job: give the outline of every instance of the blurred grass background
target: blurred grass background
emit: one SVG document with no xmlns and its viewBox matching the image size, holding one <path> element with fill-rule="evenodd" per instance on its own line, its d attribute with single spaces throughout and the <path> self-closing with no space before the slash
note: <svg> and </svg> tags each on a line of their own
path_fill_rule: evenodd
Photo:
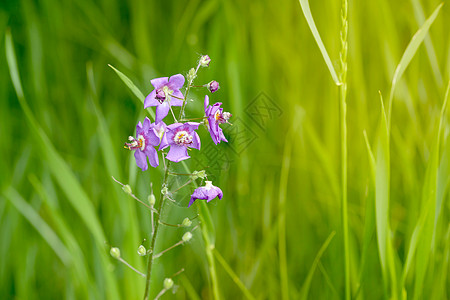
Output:
<svg viewBox="0 0 450 300">
<path fill-rule="evenodd" d="M 151 91 L 150 78 L 188 72 L 201 54 L 209 54 L 213 63 L 199 73 L 198 85 L 216 79 L 222 87 L 212 98 L 232 113 L 238 130 L 246 130 L 228 145 L 219 144 L 221 168 L 208 168 L 224 192 L 224 199 L 208 204 L 215 229 L 215 249 L 256 299 L 292 298 L 339 299 L 344 297 L 344 255 L 341 212 L 339 110 L 338 93 L 303 15 L 298 1 L 169 1 L 7 0 L 0 3 L 0 156 L 0 258 L 0 295 L 2 299 L 134 299 L 143 297 L 144 280 L 109 256 L 109 245 L 120 247 L 123 257 L 140 270 L 145 270 L 145 261 L 135 253 L 142 240 L 149 237 L 150 225 L 148 211 L 123 193 L 111 176 L 130 184 L 136 194 L 145 200 L 150 191 L 149 181 L 159 190 L 161 170 L 139 171 L 123 144 L 145 114 L 141 104 L 107 65 L 112 64 L 132 79 L 145 95 Z M 450 73 L 450 7 L 445 4 L 398 85 L 394 98 L 390 139 L 390 163 L 389 240 L 392 245 L 397 290 L 392 290 L 392 277 L 384 278 L 377 243 L 375 204 L 376 183 L 373 178 L 364 132 L 375 156 L 381 112 L 378 90 L 388 99 L 394 71 L 411 38 L 438 5 L 440 1 L 349 1 L 348 101 L 348 199 L 351 296 L 356 299 L 408 298 L 413 299 L 447 299 L 449 295 L 450 207 L 448 194 L 450 145 L 448 112 L 442 120 L 442 135 L 436 151 L 440 114 Z M 152 296 L 160 291 L 163 279 L 184 267 L 187 271 L 173 279 L 179 287 L 176 294 L 163 297 L 181 299 L 212 298 L 210 281 L 201 233 L 197 230 L 191 243 L 164 255 L 156 266 Z M 340 1 L 310 1 L 312 14 L 335 68 L 339 66 Z M 11 32 L 24 95 L 17 95 L 12 82 L 4 48 L 7 29 Z M 263 91 L 281 113 L 264 117 L 265 125 L 260 127 L 251 115 L 252 104 L 260 98 Z M 245 297 L 219 261 L 215 263 L 223 299 Z M 186 208 L 187 193 L 167 213 L 166 220 L 176 223 L 197 212 Z M 163 228 L 157 248 L 164 249 L 176 242 L 183 234 L 176 228 Z M 201 113 L 204 91 L 197 88 L 192 95 L 195 100 L 187 114 Z M 198 152 L 189 163 L 192 170 L 200 167 L 205 152 Z M 209 135 L 202 132 L 203 149 L 207 148 Z"/>
</svg>

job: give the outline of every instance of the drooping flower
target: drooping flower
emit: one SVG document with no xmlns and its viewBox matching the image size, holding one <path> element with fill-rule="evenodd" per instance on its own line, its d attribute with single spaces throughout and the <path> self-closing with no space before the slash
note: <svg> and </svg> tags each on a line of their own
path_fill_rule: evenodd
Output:
<svg viewBox="0 0 450 300">
<path fill-rule="evenodd" d="M 158 78 L 151 80 L 151 84 L 156 88 L 145 98 L 144 104 L 144 108 L 152 106 L 156 106 L 156 118 L 155 122 L 158 123 L 165 117 L 166 117 L 169 111 L 171 106 L 182 106 L 184 97 L 180 90 L 184 84 L 185 80 L 182 74 L 177 74 L 170 77 L 171 78 L 165 77 Z"/>
<path fill-rule="evenodd" d="M 200 149 L 200 139 L 198 135 L 194 130 L 197 130 L 200 123 L 192 122 L 188 122 L 184 123 L 175 123 L 168 126 L 167 127 L 165 135 L 162 139 L 160 147 L 160 150 L 164 149 L 170 145 L 170 149 L 166 157 L 170 161 L 177 162 L 190 158 L 188 154 L 188 148 Z"/>
<path fill-rule="evenodd" d="M 137 165 L 144 171 L 148 169 L 147 156 L 152 167 L 157 167 L 159 163 L 158 155 L 156 149 L 152 146 L 158 146 L 161 140 L 159 136 L 156 135 L 151 123 L 149 119 L 146 117 L 143 123 L 139 122 L 136 127 L 136 138 L 131 136 L 129 138 L 130 143 L 125 143 L 125 148 L 129 150 L 135 150 L 134 154 L 136 161 Z"/>
<path fill-rule="evenodd" d="M 223 195 L 222 190 L 218 187 L 212 185 L 212 181 L 205 181 L 205 186 L 199 187 L 198 188 L 194 190 L 194 192 L 191 196 L 190 201 L 188 207 L 192 205 L 193 204 L 195 200 L 199 199 L 203 200 L 207 200 L 207 202 L 209 202 L 215 198 L 217 197 L 222 200 Z"/>
<path fill-rule="evenodd" d="M 208 90 L 212 93 L 216 92 L 220 87 L 218 82 L 214 80 L 210 82 L 207 85 Z"/>
<path fill-rule="evenodd" d="M 204 103 L 205 114 L 207 123 L 207 127 L 213 141 L 216 145 L 222 141 L 228 142 L 224 135 L 222 130 L 219 126 L 219 124 L 228 123 L 228 121 L 232 115 L 228 112 L 223 112 L 223 108 L 220 107 L 222 103 L 218 102 L 213 105 L 209 105 L 209 98 L 206 94 L 205 98 Z"/>
</svg>

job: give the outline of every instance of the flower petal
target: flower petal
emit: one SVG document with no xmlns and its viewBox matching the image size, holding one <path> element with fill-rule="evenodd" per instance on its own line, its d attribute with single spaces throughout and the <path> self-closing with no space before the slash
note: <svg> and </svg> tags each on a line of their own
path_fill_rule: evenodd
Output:
<svg viewBox="0 0 450 300">
<path fill-rule="evenodd" d="M 183 104 L 183 100 L 175 98 L 176 97 L 171 97 L 170 102 L 171 106 L 182 106 Z M 184 98 L 183 94 L 178 90 L 174 90 L 173 95 L 179 98 Z"/>
<path fill-rule="evenodd" d="M 193 148 L 200 150 L 201 144 L 199 135 L 195 132 L 193 132 L 193 138 L 191 146 Z"/>
<path fill-rule="evenodd" d="M 156 90 L 154 90 L 145 98 L 144 103 L 144 108 L 146 108 L 152 106 L 156 106 L 160 104 L 158 100 L 157 101 L 155 97 L 156 95 Z"/>
<path fill-rule="evenodd" d="M 163 77 L 159 78 L 156 78 L 151 80 L 151 84 L 153 85 L 155 89 L 161 88 L 162 86 L 167 85 L 169 81 L 168 78 L 169 77 Z"/>
<path fill-rule="evenodd" d="M 146 156 L 150 159 L 149 160 L 151 166 L 156 168 L 159 164 L 159 161 L 157 151 L 150 145 L 146 147 L 145 152 Z"/>
<path fill-rule="evenodd" d="M 185 146 L 171 145 L 170 149 L 166 157 L 169 160 L 175 162 L 177 162 L 190 158 L 190 157 L 187 152 L 187 148 Z"/>
<path fill-rule="evenodd" d="M 169 111 L 170 107 L 170 106 L 167 102 L 163 102 L 163 103 L 157 106 L 156 111 L 156 115 L 155 122 L 158 123 L 164 118 L 166 117 Z"/>
<path fill-rule="evenodd" d="M 205 113 L 207 110 L 207 108 L 209 104 L 209 99 L 208 95 L 205 95 L 204 104 Z"/>
<path fill-rule="evenodd" d="M 144 152 L 140 151 L 141 150 L 136 150 L 134 154 L 135 160 L 136 158 L 136 163 L 140 169 L 141 167 L 142 171 L 148 170 L 147 157 Z"/>
<path fill-rule="evenodd" d="M 143 131 L 146 132 L 149 130 L 151 123 L 148 117 L 145 117 L 142 128 L 143 128 Z"/>
<path fill-rule="evenodd" d="M 175 90 L 179 90 L 184 84 L 185 80 L 184 76 L 180 74 L 176 74 L 176 75 L 171 76 L 169 80 L 169 84 L 168 85 L 170 89 Z"/>
</svg>

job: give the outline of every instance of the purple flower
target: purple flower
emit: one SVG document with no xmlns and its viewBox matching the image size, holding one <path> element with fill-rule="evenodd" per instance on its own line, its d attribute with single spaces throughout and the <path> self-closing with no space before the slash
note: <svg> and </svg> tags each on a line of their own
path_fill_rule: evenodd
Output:
<svg viewBox="0 0 450 300">
<path fill-rule="evenodd" d="M 152 167 L 157 167 L 159 163 L 158 155 L 156 149 L 152 146 L 158 146 L 161 140 L 159 136 L 155 133 L 154 124 L 151 124 L 149 119 L 146 117 L 143 123 L 139 122 L 136 127 L 136 138 L 131 136 L 129 138 L 130 143 L 125 143 L 125 148 L 129 150 L 135 150 L 134 154 L 136 161 L 137 165 L 144 171 L 148 169 L 147 156 Z"/>
<path fill-rule="evenodd" d="M 199 199 L 203 200 L 207 200 L 207 202 L 209 202 L 213 199 L 217 197 L 222 200 L 223 194 L 222 190 L 218 187 L 212 185 L 212 181 L 205 181 L 205 185 L 204 187 L 200 187 L 194 190 L 194 192 L 191 196 L 191 198 L 188 207 L 192 205 L 193 204 L 195 200 Z"/>
<path fill-rule="evenodd" d="M 167 126 L 167 130 L 164 136 L 161 141 L 160 150 L 164 149 L 170 145 L 170 149 L 166 157 L 170 161 L 177 162 L 190 158 L 187 151 L 189 147 L 191 147 L 200 150 L 200 139 L 198 135 L 194 130 L 197 130 L 200 123 L 192 122 L 187 122 L 185 123 L 175 123 Z"/>
<path fill-rule="evenodd" d="M 144 104 L 144 108 L 152 106 L 157 106 L 156 111 L 156 118 L 155 122 L 158 123 L 165 117 L 166 117 L 169 111 L 171 106 L 183 106 L 183 96 L 180 90 L 184 84 L 185 80 L 182 74 L 178 74 L 170 77 L 171 78 L 165 77 L 158 78 L 151 80 L 151 84 L 156 88 L 145 98 Z"/>
<path fill-rule="evenodd" d="M 208 90 L 212 93 L 216 92 L 220 87 L 218 82 L 214 80 L 210 82 L 207 85 Z"/>
<path fill-rule="evenodd" d="M 219 126 L 220 123 L 227 123 L 229 118 L 231 117 L 231 114 L 227 112 L 223 112 L 223 108 L 220 107 L 222 103 L 216 103 L 212 106 L 209 105 L 209 98 L 206 94 L 204 103 L 205 115 L 207 118 L 207 127 L 209 131 L 213 141 L 216 145 L 222 141 L 228 142 L 224 135 L 222 130 Z"/>
</svg>

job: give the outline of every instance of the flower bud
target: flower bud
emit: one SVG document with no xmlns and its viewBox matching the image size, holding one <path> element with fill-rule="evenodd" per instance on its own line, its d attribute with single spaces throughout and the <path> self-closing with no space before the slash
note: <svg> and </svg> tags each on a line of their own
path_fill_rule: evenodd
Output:
<svg viewBox="0 0 450 300">
<path fill-rule="evenodd" d="M 147 253 L 146 248 L 142 245 L 141 244 L 138 248 L 137 252 L 139 256 L 145 256 Z"/>
<path fill-rule="evenodd" d="M 122 189 L 125 193 L 130 195 L 132 192 L 132 191 L 131 187 L 127 184 L 128 185 L 124 185 L 123 184 Z"/>
<path fill-rule="evenodd" d="M 110 250 L 110 255 L 114 258 L 119 259 L 120 257 L 120 249 L 116 247 L 112 247 Z"/>
<path fill-rule="evenodd" d="M 182 227 L 190 227 L 192 225 L 192 221 L 187 217 L 182 221 L 181 226 Z"/>
<path fill-rule="evenodd" d="M 161 193 L 164 195 L 167 195 L 169 191 L 167 187 L 165 186 L 161 189 Z"/>
<path fill-rule="evenodd" d="M 150 205 L 151 206 L 153 207 L 155 205 L 156 201 L 156 199 L 153 193 L 148 196 L 148 201 Z"/>
<path fill-rule="evenodd" d="M 183 235 L 182 240 L 185 244 L 186 242 L 190 241 L 190 240 L 192 237 L 193 236 L 191 232 L 187 232 Z"/>
<path fill-rule="evenodd" d="M 170 278 L 165 278 L 164 281 L 163 286 L 165 287 L 163 288 L 167 290 L 172 288 L 174 284 L 173 280 Z"/>
<path fill-rule="evenodd" d="M 208 67 L 211 61 L 210 57 L 208 55 L 204 55 L 201 57 L 199 62 L 202 67 Z"/>
<path fill-rule="evenodd" d="M 187 76 L 187 80 L 188 82 L 192 82 L 195 78 L 196 76 L 196 72 L 195 68 L 191 68 L 188 73 Z"/>
<path fill-rule="evenodd" d="M 216 92 L 220 87 L 218 82 L 214 80 L 210 82 L 207 85 L 208 90 L 212 93 Z"/>
<path fill-rule="evenodd" d="M 194 171 L 191 176 L 192 179 L 195 180 L 199 178 L 204 179 L 206 176 L 206 171 L 204 170 L 200 170 L 202 171 Z"/>
</svg>

